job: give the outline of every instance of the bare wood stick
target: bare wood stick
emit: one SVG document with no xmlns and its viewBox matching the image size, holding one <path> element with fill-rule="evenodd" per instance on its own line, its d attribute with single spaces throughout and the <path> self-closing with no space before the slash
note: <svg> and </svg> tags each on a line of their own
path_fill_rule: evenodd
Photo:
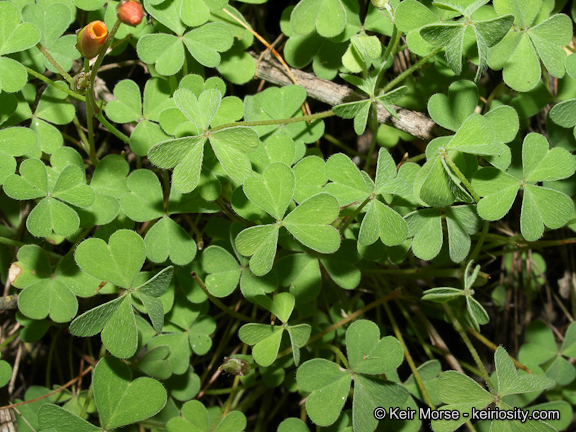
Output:
<svg viewBox="0 0 576 432">
<path fill-rule="evenodd" d="M 390 115 L 382 106 L 378 105 L 378 121 L 392 126 L 423 140 L 427 141 L 439 136 L 444 136 L 451 133 L 436 124 L 433 120 L 421 113 L 395 106 L 399 118 L 397 119 Z M 312 74 L 295 69 L 291 69 L 292 74 L 300 85 L 306 89 L 308 96 L 332 106 L 365 98 L 361 93 L 356 92 L 348 87 L 318 78 Z M 294 84 L 292 79 L 283 68 L 272 60 L 269 55 L 265 55 L 258 64 L 257 77 L 271 83 L 283 86 Z M 250 53 L 257 61 L 259 56 L 255 53 Z"/>
</svg>

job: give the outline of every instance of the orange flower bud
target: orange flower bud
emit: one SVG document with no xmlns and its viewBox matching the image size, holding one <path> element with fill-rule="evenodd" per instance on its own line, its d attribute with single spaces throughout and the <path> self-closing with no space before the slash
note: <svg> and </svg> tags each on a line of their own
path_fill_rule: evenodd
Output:
<svg viewBox="0 0 576 432">
<path fill-rule="evenodd" d="M 100 21 L 94 21 L 90 23 L 77 33 L 77 42 L 76 47 L 83 57 L 90 59 L 97 56 L 105 43 L 108 35 L 108 29 L 104 22 Z"/>
<path fill-rule="evenodd" d="M 120 3 L 117 8 L 117 18 L 123 23 L 134 27 L 140 24 L 144 16 L 144 12 L 142 6 L 139 1 L 133 0 L 127 0 Z"/>
</svg>

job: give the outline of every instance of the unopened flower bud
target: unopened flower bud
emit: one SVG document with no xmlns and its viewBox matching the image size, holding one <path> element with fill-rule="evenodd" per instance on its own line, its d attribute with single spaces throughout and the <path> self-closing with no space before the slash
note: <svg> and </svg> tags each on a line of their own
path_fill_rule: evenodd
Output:
<svg viewBox="0 0 576 432">
<path fill-rule="evenodd" d="M 389 0 L 371 0 L 373 6 L 379 9 L 384 9 L 389 4 Z"/>
<path fill-rule="evenodd" d="M 125 0 L 120 3 L 117 8 L 117 16 L 119 20 L 123 23 L 134 27 L 140 24 L 144 16 L 144 11 L 142 6 L 139 1 L 133 0 Z"/>
<path fill-rule="evenodd" d="M 245 376 L 249 374 L 251 369 L 250 364 L 245 360 L 238 358 L 234 358 L 224 357 L 224 363 L 218 369 L 222 371 L 231 375 L 240 376 Z"/>
<path fill-rule="evenodd" d="M 77 42 L 76 47 L 83 57 L 89 59 L 96 57 L 99 53 L 106 41 L 108 34 L 108 29 L 104 22 L 100 21 L 94 21 L 90 23 L 77 33 Z"/>
</svg>

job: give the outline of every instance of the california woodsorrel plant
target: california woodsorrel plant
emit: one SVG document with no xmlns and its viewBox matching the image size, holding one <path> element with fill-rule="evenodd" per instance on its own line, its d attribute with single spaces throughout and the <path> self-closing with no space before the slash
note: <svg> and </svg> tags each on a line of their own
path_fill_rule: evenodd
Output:
<svg viewBox="0 0 576 432">
<path fill-rule="evenodd" d="M 0 430 L 49 432 L 132 431 L 256 432 L 489 431 L 574 431 L 572 404 L 576 404 L 576 300 L 575 237 L 576 59 L 573 30 L 576 2 L 563 0 L 101 0 L 0 0 L 0 278 L 5 287 L 0 302 Z"/>
</svg>

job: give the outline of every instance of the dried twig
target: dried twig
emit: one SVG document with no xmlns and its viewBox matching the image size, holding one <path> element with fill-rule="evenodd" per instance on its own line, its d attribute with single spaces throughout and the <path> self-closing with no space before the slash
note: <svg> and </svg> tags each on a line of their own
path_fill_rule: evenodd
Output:
<svg viewBox="0 0 576 432">
<path fill-rule="evenodd" d="M 433 120 L 421 113 L 399 107 L 395 107 L 399 118 L 395 118 L 381 106 L 378 106 L 378 121 L 392 126 L 423 140 L 427 141 L 439 136 L 444 136 L 451 133 L 437 125 Z M 332 106 L 365 98 L 361 93 L 356 92 L 350 88 L 336 83 L 318 78 L 312 74 L 295 69 L 291 69 L 291 75 L 296 78 L 297 82 L 306 89 L 308 96 Z M 257 73 L 258 78 L 277 85 L 284 86 L 293 84 L 293 80 L 282 67 L 274 62 L 269 55 L 263 57 L 258 64 Z M 255 60 L 259 60 L 259 55 L 251 53 Z"/>
</svg>

